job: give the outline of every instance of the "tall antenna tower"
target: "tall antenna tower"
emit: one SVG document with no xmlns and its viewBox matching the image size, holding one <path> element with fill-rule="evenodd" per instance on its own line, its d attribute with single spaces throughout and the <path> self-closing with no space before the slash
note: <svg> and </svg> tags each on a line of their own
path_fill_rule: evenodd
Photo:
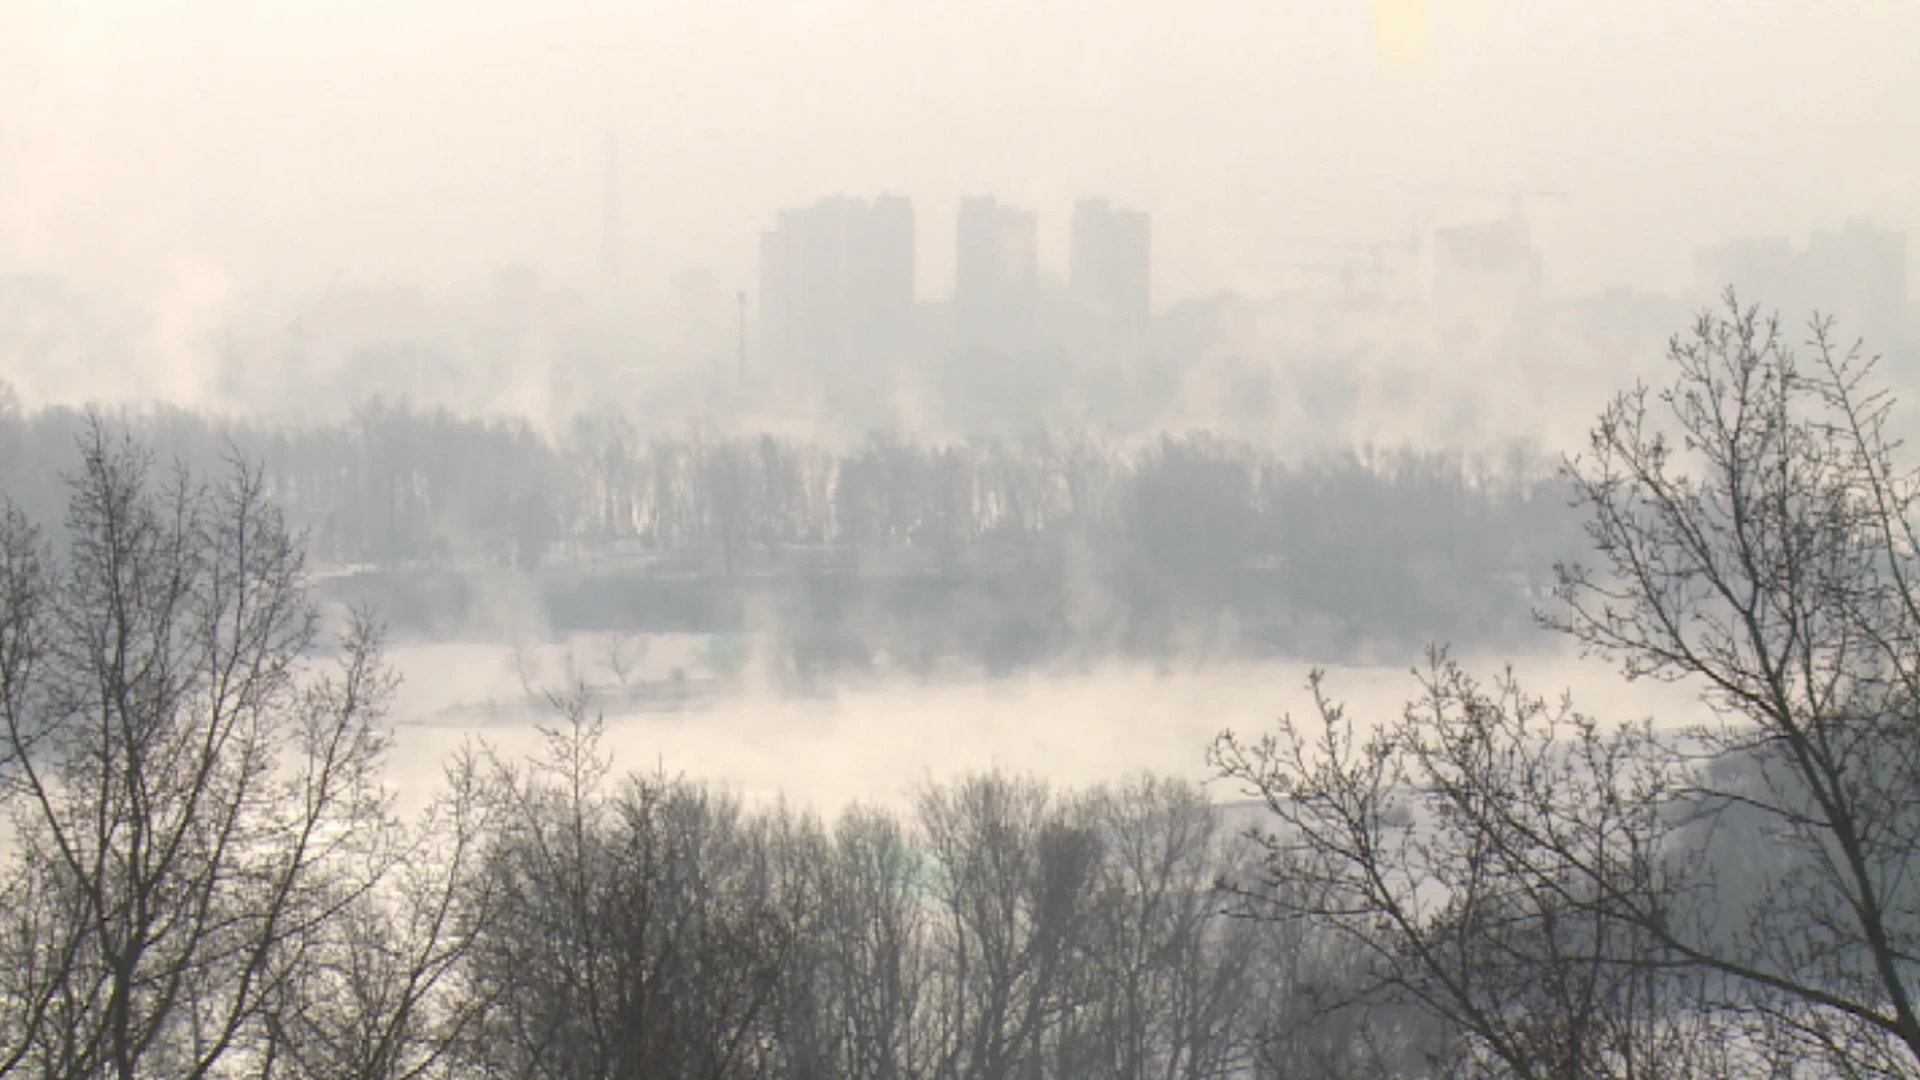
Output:
<svg viewBox="0 0 1920 1080">
<path fill-rule="evenodd" d="M 602 250 L 601 254 L 603 278 L 610 285 L 618 278 L 620 242 L 618 136 L 612 131 L 607 131 L 605 141 L 605 169 L 601 231 Z"/>
</svg>

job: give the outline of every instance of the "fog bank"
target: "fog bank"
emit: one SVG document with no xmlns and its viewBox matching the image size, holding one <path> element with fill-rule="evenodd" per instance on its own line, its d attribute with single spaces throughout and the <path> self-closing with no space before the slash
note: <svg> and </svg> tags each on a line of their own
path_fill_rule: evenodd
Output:
<svg viewBox="0 0 1920 1080">
<path fill-rule="evenodd" d="M 584 635 L 534 650 L 487 644 L 398 644 L 390 659 L 405 678 L 393 715 L 398 722 L 395 771 L 405 787 L 470 737 L 484 740 L 510 758 L 522 758 L 538 744 L 534 726 L 558 717 L 528 697 L 522 671 L 536 688 L 562 686 L 569 659 L 575 675 L 604 688 L 595 710 L 605 717 L 616 770 L 664 771 L 714 782 L 756 801 L 781 797 L 828 814 L 854 801 L 904 808 L 921 785 L 996 767 L 1075 789 L 1147 772 L 1206 781 L 1205 747 L 1223 729 L 1259 735 L 1281 714 L 1312 716 L 1308 663 L 1113 665 L 1077 673 L 1038 673 L 994 679 L 852 681 L 819 696 L 783 695 L 747 684 L 736 690 L 706 692 L 700 635 L 661 636 L 647 645 L 647 662 L 628 676 L 666 677 L 678 666 L 691 688 L 686 707 L 626 702 L 603 665 L 607 639 Z M 1694 695 L 1679 687 L 1625 682 L 1600 662 L 1557 652 L 1515 661 L 1513 669 L 1531 691 L 1551 699 L 1571 689 L 1578 707 L 1611 722 L 1653 716 L 1663 724 L 1702 716 Z M 1359 720 L 1392 716 L 1418 693 L 1411 656 L 1406 667 L 1328 666 L 1328 690 Z M 1501 672 L 1504 658 L 1462 657 L 1489 681 Z M 1216 798 L 1239 797 L 1222 788 Z"/>
</svg>

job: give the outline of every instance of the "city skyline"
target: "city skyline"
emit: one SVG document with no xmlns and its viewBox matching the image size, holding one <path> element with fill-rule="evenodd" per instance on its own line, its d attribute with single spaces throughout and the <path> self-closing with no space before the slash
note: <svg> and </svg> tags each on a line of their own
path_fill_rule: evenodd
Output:
<svg viewBox="0 0 1920 1080">
<path fill-rule="evenodd" d="M 162 295 L 184 278 L 208 292 L 264 279 L 315 292 L 334 274 L 447 289 L 483 282 L 488 265 L 531 261 L 557 283 L 586 288 L 599 272 L 603 134 L 618 135 L 624 278 L 651 284 L 694 262 L 728 281 L 752 282 L 755 235 L 774 210 L 812 192 L 880 188 L 911 192 L 931 212 L 983 190 L 1054 219 L 1082 192 L 1105 192 L 1156 217 L 1156 292 L 1172 301 L 1240 286 L 1262 255 L 1299 233 L 1375 237 L 1417 214 L 1476 214 L 1466 201 L 1429 198 L 1433 184 L 1578 186 L 1577 201 L 1538 222 L 1551 291 L 1576 295 L 1622 284 L 1675 292 L 1691 282 L 1693 252 L 1731 235 L 1797 235 L 1858 214 L 1911 233 L 1920 223 L 1920 165 L 1909 139 L 1920 78 L 1904 47 L 1920 34 L 1920 7 L 1873 3 L 1658 4 L 1498 3 L 1476 16 L 1430 3 L 1417 66 L 1383 65 L 1379 25 L 1366 5 L 1183 8 L 1134 0 L 956 8 L 849 0 L 672 4 L 646 15 L 593 1 L 410 5 L 405 17 L 368 3 L 243 12 L 224 0 L 184 0 L 162 13 L 109 15 L 98 2 L 29 0 L 0 12 L 0 267 Z M 930 295 L 944 292 L 950 236 L 924 236 L 920 275 Z M 1062 242 L 1046 236 L 1039 256 L 1055 264 Z"/>
</svg>

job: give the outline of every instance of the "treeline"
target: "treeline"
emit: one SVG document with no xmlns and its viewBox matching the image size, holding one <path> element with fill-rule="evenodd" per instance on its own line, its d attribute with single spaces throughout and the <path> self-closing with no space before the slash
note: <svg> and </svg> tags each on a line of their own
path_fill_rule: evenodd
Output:
<svg viewBox="0 0 1920 1080">
<path fill-rule="evenodd" d="M 1703 690 L 1710 720 L 1609 723 L 1528 693 L 1511 673 L 1485 684 L 1435 649 L 1410 706 L 1382 719 L 1350 716 L 1315 675 L 1315 715 L 1215 741 L 1207 760 L 1252 803 L 1238 821 L 1194 787 L 1152 778 L 1073 794 L 996 773 L 925 788 L 909 813 L 851 809 L 830 824 L 783 806 L 755 807 L 667 774 L 615 776 L 586 689 L 556 696 L 544 754 L 523 763 L 469 746 L 428 793 L 392 760 L 385 711 L 394 687 L 376 625 L 363 612 L 325 654 L 301 553 L 257 470 L 238 463 L 218 485 L 154 474 L 138 447 L 88 427 L 58 540 L 8 505 L 0 526 L 0 1077 L 599 1080 L 856 1077 L 892 1080 L 1298 1077 L 1560 1080 L 1899 1078 L 1920 1073 L 1920 906 L 1911 869 L 1920 861 L 1920 608 L 1912 588 L 1920 494 L 1896 459 L 1868 362 L 1834 349 L 1820 324 L 1805 362 L 1732 301 L 1674 344 L 1675 385 L 1616 397 L 1571 473 L 1593 542 L 1593 564 L 1563 564 L 1546 624 L 1635 677 L 1668 678 Z"/>
<path fill-rule="evenodd" d="M 464 1049 L 475 1075 L 548 1078 L 684 1076 L 845 1077 L 1343 1077 L 1374 1065 L 1417 1066 L 1444 1029 L 1406 1012 L 1312 1024 L 1319 1002 L 1347 987 L 1344 944 L 1296 925 L 1232 917 L 1216 882 L 1253 865 L 1258 851 L 1195 786 L 1153 778 L 1076 793 L 1056 793 L 1037 780 L 990 773 L 926 789 L 909 814 L 852 808 L 830 825 L 785 810 L 755 811 L 700 785 L 652 775 L 605 783 L 588 726 L 557 730 L 549 759 L 508 786 L 513 807 L 479 884 L 492 925 L 468 943 L 473 992 L 490 1003 Z"/>
<path fill-rule="evenodd" d="M 266 490 L 308 536 L 316 563 L 382 567 L 561 568 L 695 578 L 710 583 L 827 573 L 845 580 L 914 577 L 970 584 L 985 576 L 1027 575 L 1021 594 L 1095 590 L 1141 622 L 1228 609 L 1253 622 L 1314 612 L 1422 640 L 1526 623 L 1527 590 L 1545 587 L 1545 568 L 1581 545 L 1552 465 L 1519 448 L 1498 462 L 1435 451 L 1349 451 L 1291 463 L 1252 446 L 1195 433 L 1126 445 L 1047 433 L 930 447 L 883 434 L 841 451 L 776 436 L 730 439 L 644 433 L 615 413 L 584 417 L 559 440 L 545 439 L 520 422 L 474 420 L 370 402 L 345 426 L 285 430 L 165 410 L 119 418 L 142 440 L 205 471 L 231 446 L 262 465 Z M 57 473 L 68 465 L 81 413 L 51 410 L 9 420 L 0 440 L 13 467 L 0 479 L 23 505 L 58 513 Z"/>
<path fill-rule="evenodd" d="M 1339 980 L 1344 946 L 1291 925 L 1229 918 L 1215 880 L 1251 866 L 1256 851 L 1195 786 L 1152 779 L 1071 795 L 998 773 L 927 788 L 908 815 L 856 807 L 829 824 L 786 807 L 751 808 L 719 791 L 665 775 L 614 776 L 585 693 L 561 698 L 545 755 L 519 763 L 474 746 L 455 757 L 430 795 L 392 759 L 384 712 L 394 687 L 375 624 L 358 618 L 329 661 L 303 583 L 302 555 L 255 471 L 239 465 L 213 486 L 156 475 L 139 449 L 95 426 L 85 438 L 60 545 L 13 507 L 0 519 L 0 790 L 9 829 L 0 870 L 0 1075 L 87 1080 L 180 1076 L 382 1080 L 435 1077 L 574 1080 L 659 1077 L 888 1078 L 1343 1076 L 1364 1056 L 1433 1036 L 1432 1023 L 1307 1025 L 1316 997 Z"/>
<path fill-rule="evenodd" d="M 199 469 L 217 468 L 229 445 L 262 465 L 269 491 L 294 522 L 312 527 L 312 556 L 321 562 L 386 564 L 459 559 L 535 564 L 549 555 L 629 550 L 665 555 L 708 554 L 719 571 L 796 549 L 919 550 L 954 559 L 978 550 L 1011 555 L 1063 534 L 1150 550 L 1173 564 L 1243 565 L 1262 558 L 1391 555 L 1422 548 L 1429 556 L 1504 567 L 1520 566 L 1569 535 L 1553 464 L 1518 446 L 1502 460 L 1415 450 L 1346 451 L 1293 463 L 1246 444 L 1195 432 L 1127 446 L 1081 435 L 979 440 L 933 447 L 882 433 L 846 451 L 774 436 L 723 439 L 643 432 L 618 413 L 584 416 L 559 440 L 544 439 L 522 420 L 464 418 L 375 401 L 344 426 L 282 429 L 162 407 L 113 418 L 142 441 Z M 87 414 L 58 408 L 0 417 L 10 493 L 36 510 L 58 509 L 57 473 L 72 467 L 72 443 Z"/>
</svg>

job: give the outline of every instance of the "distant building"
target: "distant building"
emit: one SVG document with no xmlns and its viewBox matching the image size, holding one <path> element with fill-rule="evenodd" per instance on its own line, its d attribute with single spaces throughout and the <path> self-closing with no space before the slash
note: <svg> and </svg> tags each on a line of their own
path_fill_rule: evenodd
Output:
<svg viewBox="0 0 1920 1080">
<path fill-rule="evenodd" d="M 808 207 L 780 211 L 773 228 L 762 234 L 760 245 L 760 329 L 762 354 L 774 365 L 811 367 L 823 372 L 896 360 L 908 346 L 914 318 L 914 218 L 908 198 L 886 195 L 872 200 L 833 195 Z"/>
<path fill-rule="evenodd" d="M 958 210 L 954 298 L 960 304 L 996 304 L 1011 294 L 1016 295 L 1035 289 L 1037 280 L 1037 218 L 1033 212 L 1000 205 L 991 196 L 962 199 Z"/>
<path fill-rule="evenodd" d="M 426 348 L 449 343 L 446 314 L 425 289 L 408 286 L 366 286 L 344 285 L 330 292 L 309 327 L 315 345 L 344 357 L 367 351 Z M 510 288 L 522 282 L 496 275 L 491 296 L 497 312 L 517 298 Z"/>
<path fill-rule="evenodd" d="M 1814 309 L 1835 316 L 1843 340 L 1864 336 L 1870 346 L 1898 347 L 1907 343 L 1907 238 L 1903 232 L 1878 228 L 1868 221 L 1855 219 L 1837 231 L 1815 232 L 1810 240 L 1806 257 L 1809 279 L 1809 299 Z"/>
<path fill-rule="evenodd" d="M 541 296 L 542 290 L 539 271 L 529 264 L 518 263 L 497 268 L 492 274 L 490 280 L 490 295 L 492 303 L 498 307 L 523 316 L 530 313 Z"/>
<path fill-rule="evenodd" d="M 1082 306 L 1115 331 L 1128 336 L 1143 335 L 1150 319 L 1151 245 L 1149 216 L 1144 212 L 1113 208 L 1105 198 L 1084 198 L 1075 203 L 1071 224 L 1068 287 Z"/>
<path fill-rule="evenodd" d="M 671 276 L 668 283 L 670 308 L 663 329 L 672 349 L 683 362 L 710 364 L 725 355 L 731 361 L 733 351 L 730 303 L 723 304 L 723 294 L 715 275 L 703 266 L 686 266 Z"/>
<path fill-rule="evenodd" d="M 1765 312 L 1775 311 L 1796 327 L 1816 312 L 1835 317 L 1842 341 L 1864 337 L 1871 348 L 1895 349 L 1909 343 L 1911 315 L 1907 295 L 1907 239 L 1905 233 L 1876 227 L 1870 221 L 1855 219 L 1838 230 L 1814 232 L 1804 250 L 1796 249 L 1786 238 L 1738 239 L 1699 252 L 1696 261 L 1698 300 L 1714 300 L 1731 285 L 1743 305 L 1756 304 Z"/>
<path fill-rule="evenodd" d="M 1487 333 L 1508 328 L 1517 316 L 1540 299 L 1544 286 L 1544 259 L 1524 218 L 1517 213 L 1502 219 L 1435 229 L 1433 248 L 1433 303 L 1441 324 L 1451 327 L 1470 326 Z"/>
<path fill-rule="evenodd" d="M 1034 314 L 1038 290 L 1037 219 L 1033 212 L 1000 205 L 991 196 L 962 199 L 957 216 L 955 279 L 952 312 L 962 343 L 1005 346 L 1024 331 Z"/>
<path fill-rule="evenodd" d="M 81 292 L 62 278 L 22 273 L 0 273 L 0 411 L 4 411 L 9 384 L 25 397 L 100 394 L 100 387 L 133 377 L 133 368 L 123 366 L 136 354 L 132 348 L 145 320 L 138 308 L 110 296 Z"/>
<path fill-rule="evenodd" d="M 1687 298 L 1616 286 L 1600 292 L 1570 298 L 1559 310 L 1567 317 L 1563 326 L 1591 348 L 1619 375 L 1636 369 L 1633 365 L 1661 363 L 1672 335 L 1685 331 L 1697 313 L 1697 305 Z"/>
<path fill-rule="evenodd" d="M 1754 303 L 1765 297 L 1767 303 L 1781 303 L 1791 296 L 1800 296 L 1805 290 L 1803 259 L 1786 237 L 1750 238 L 1736 239 L 1698 252 L 1695 259 L 1697 299 L 1706 302 L 1716 301 L 1731 286 L 1744 303 Z"/>
</svg>

